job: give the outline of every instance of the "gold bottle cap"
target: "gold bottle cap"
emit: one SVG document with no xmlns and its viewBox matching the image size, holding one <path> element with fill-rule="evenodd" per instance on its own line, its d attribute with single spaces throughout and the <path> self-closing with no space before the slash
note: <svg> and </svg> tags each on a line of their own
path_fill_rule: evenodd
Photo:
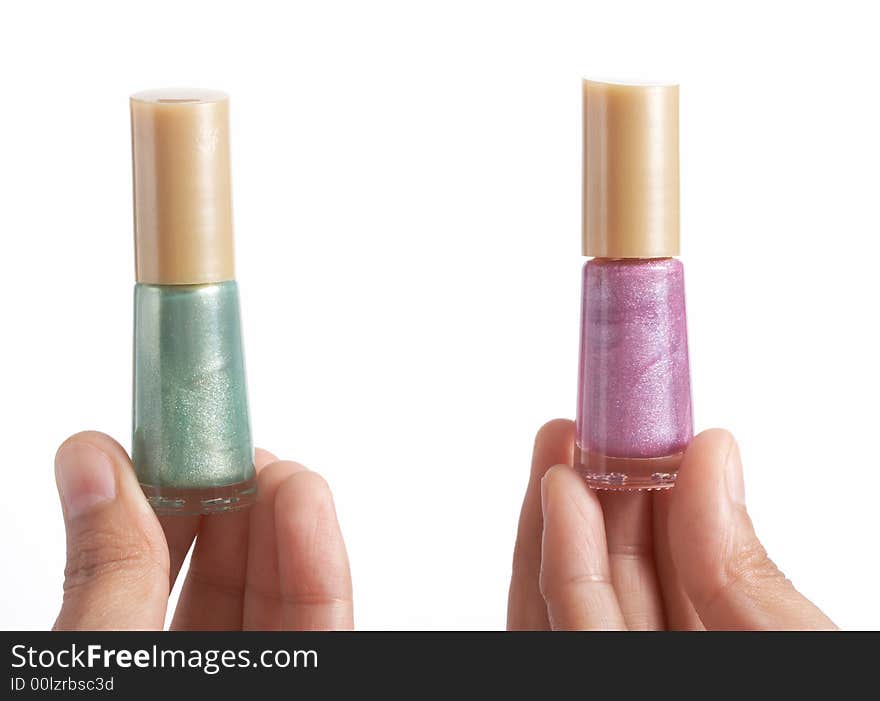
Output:
<svg viewBox="0 0 880 701">
<path fill-rule="evenodd" d="M 670 257 L 679 255 L 679 174 L 678 85 L 633 85 L 583 80 L 584 159 L 583 168 L 583 254 L 591 257 L 630 258 Z"/>
<path fill-rule="evenodd" d="M 143 283 L 177 285 L 210 283 L 234 279 L 234 269 L 229 137 L 229 99 L 224 93 L 202 90 L 156 90 L 138 93 L 131 98 L 136 280 Z"/>
</svg>

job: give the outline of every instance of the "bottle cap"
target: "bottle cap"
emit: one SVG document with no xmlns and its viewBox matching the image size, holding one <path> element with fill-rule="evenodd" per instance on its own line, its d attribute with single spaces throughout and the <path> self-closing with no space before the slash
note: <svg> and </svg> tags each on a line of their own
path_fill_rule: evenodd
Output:
<svg viewBox="0 0 880 701">
<path fill-rule="evenodd" d="M 583 254 L 592 257 L 625 258 L 671 257 L 679 255 L 679 178 L 678 85 L 634 85 L 583 80 L 584 161 L 583 166 Z"/>
<path fill-rule="evenodd" d="M 143 283 L 175 285 L 212 283 L 234 279 L 233 234 L 230 171 L 228 97 L 221 92 L 200 90 L 155 90 L 136 94 L 130 98 L 132 136 L 136 280 Z"/>
</svg>

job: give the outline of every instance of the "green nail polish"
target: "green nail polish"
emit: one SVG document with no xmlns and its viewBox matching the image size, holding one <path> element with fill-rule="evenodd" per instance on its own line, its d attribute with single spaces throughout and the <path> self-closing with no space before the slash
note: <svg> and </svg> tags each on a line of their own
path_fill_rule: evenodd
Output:
<svg viewBox="0 0 880 701">
<path fill-rule="evenodd" d="M 234 281 L 215 284 L 183 286 L 136 285 L 134 308 L 135 327 L 133 431 L 133 462 L 142 485 L 156 511 L 179 513 L 199 513 L 243 506 L 254 491 L 253 451 L 249 419 L 240 328 L 238 289 Z"/>
</svg>

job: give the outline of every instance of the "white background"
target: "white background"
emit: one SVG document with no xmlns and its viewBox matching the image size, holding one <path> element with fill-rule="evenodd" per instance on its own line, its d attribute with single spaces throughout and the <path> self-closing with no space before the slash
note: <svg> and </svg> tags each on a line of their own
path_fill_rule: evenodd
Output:
<svg viewBox="0 0 880 701">
<path fill-rule="evenodd" d="M 51 468 L 56 447 L 68 434 L 87 427 L 107 431 L 129 446 L 133 266 L 128 95 L 148 87 L 216 87 L 232 94 L 236 235 L 256 443 L 322 472 L 333 486 L 354 572 L 356 624 L 362 628 L 499 628 L 504 625 L 511 552 L 534 432 L 548 418 L 573 415 L 575 407 L 580 265 L 581 76 L 672 79 L 681 83 L 682 210 L 696 427 L 727 426 L 741 440 L 750 510 L 766 547 L 783 570 L 841 626 L 880 629 L 877 491 L 880 463 L 878 310 L 880 259 L 880 114 L 878 21 L 865 3 L 403 2 L 402 3 L 32 2 L 0 10 L 0 267 L 3 487 L 0 628 L 49 627 L 60 603 L 65 538 Z"/>
</svg>

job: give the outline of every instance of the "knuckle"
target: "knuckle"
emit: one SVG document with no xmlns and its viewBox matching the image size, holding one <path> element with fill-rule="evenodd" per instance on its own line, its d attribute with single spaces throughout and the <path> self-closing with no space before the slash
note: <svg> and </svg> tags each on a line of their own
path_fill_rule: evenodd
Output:
<svg viewBox="0 0 880 701">
<path fill-rule="evenodd" d="M 784 579 L 784 576 L 771 559 L 762 545 L 755 541 L 740 548 L 732 554 L 728 568 L 728 577 L 730 581 L 738 582 L 743 586 L 750 588 L 755 588 L 759 587 L 768 580 Z"/>
<path fill-rule="evenodd" d="M 730 554 L 725 565 L 723 581 L 705 597 L 704 608 L 709 609 L 719 605 L 734 591 L 738 590 L 750 598 L 760 598 L 779 589 L 778 586 L 767 586 L 782 583 L 790 587 L 789 582 L 771 559 L 762 545 L 757 540 L 740 547 Z"/>
<path fill-rule="evenodd" d="M 570 598 L 574 599 L 579 598 L 587 591 L 602 589 L 613 586 L 609 573 L 600 571 L 586 571 L 561 577 L 555 573 L 550 573 L 542 568 L 538 580 L 538 588 L 545 601 L 560 600 Z"/>
<path fill-rule="evenodd" d="M 102 579 L 115 577 L 127 580 L 137 580 L 161 565 L 161 558 L 156 549 L 143 534 L 136 531 L 125 531 L 119 532 L 99 527 L 88 527 L 78 533 L 75 541 L 70 543 L 65 571 L 64 591 L 68 592 Z"/>
</svg>

